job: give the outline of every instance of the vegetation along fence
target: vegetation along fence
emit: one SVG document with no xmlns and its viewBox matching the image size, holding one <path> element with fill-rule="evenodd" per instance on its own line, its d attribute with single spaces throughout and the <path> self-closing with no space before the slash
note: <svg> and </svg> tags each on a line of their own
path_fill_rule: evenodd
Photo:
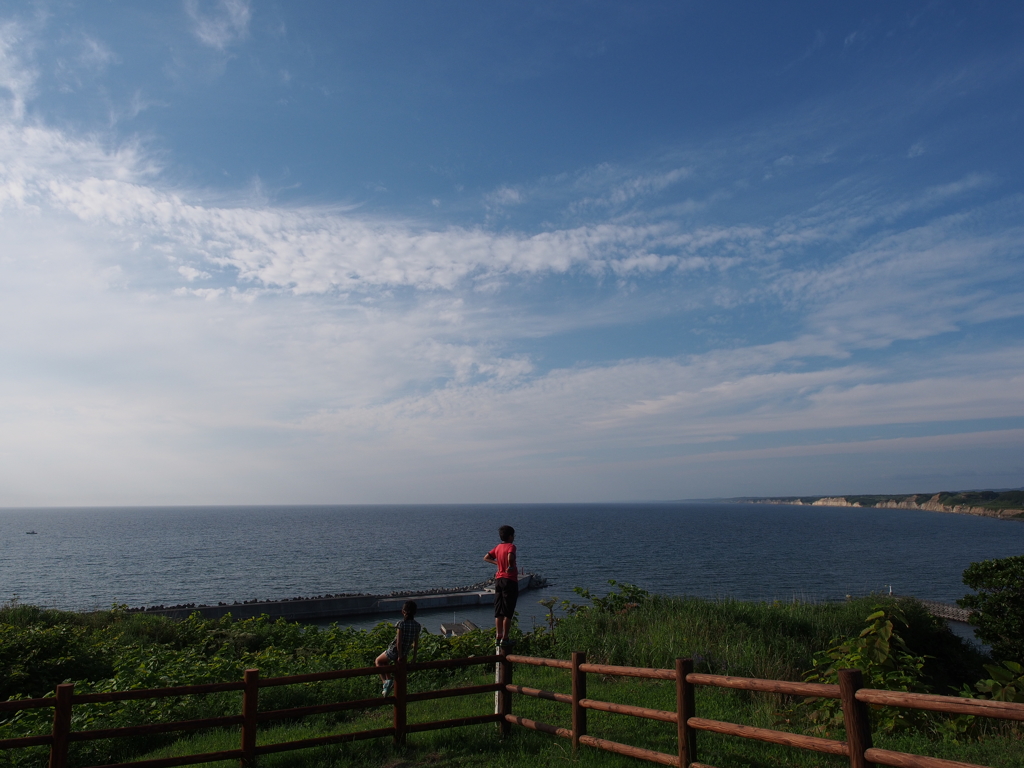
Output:
<svg viewBox="0 0 1024 768">
<path fill-rule="evenodd" d="M 691 659 L 677 659 L 674 669 L 639 668 L 587 663 L 583 653 L 573 653 L 571 661 L 508 654 L 503 651 L 498 655 L 415 663 L 399 658 L 393 665 L 262 679 L 256 669 L 245 670 L 243 681 L 122 692 L 75 694 L 71 684 L 57 685 L 55 697 L 0 702 L 0 713 L 47 706 L 54 709 L 52 733 L 0 741 L 0 750 L 46 745 L 50 746 L 50 768 L 66 768 L 70 743 L 240 725 L 240 749 L 186 756 L 135 761 L 111 767 L 160 768 L 239 758 L 241 766 L 253 766 L 259 755 L 364 739 L 391 737 L 400 744 L 408 733 L 495 722 L 506 736 L 514 725 L 568 739 L 576 750 L 582 745 L 678 768 L 711 768 L 697 761 L 697 731 L 707 731 L 850 758 L 851 768 L 869 768 L 874 764 L 904 768 L 975 768 L 968 764 L 872 747 L 868 706 L 878 705 L 1024 721 L 1024 704 L 863 688 L 859 670 L 840 670 L 838 685 L 768 680 L 696 673 Z M 840 699 L 848 740 L 841 741 L 702 718 L 695 713 L 695 688 L 701 685 L 796 696 Z M 242 691 L 241 715 L 107 729 L 71 731 L 72 707 L 78 704 L 213 693 L 225 691 Z M 390 696 L 259 712 L 259 691 L 263 688 L 374 675 L 391 672 L 396 683 Z M 384 707 L 393 707 L 393 726 L 266 745 L 256 745 L 258 723 L 353 709 Z M 587 734 L 587 711 L 591 709 L 677 724 L 678 753 L 669 754 L 601 739 Z M 589 673 L 674 681 L 676 689 L 676 712 L 589 699 L 586 694 Z M 411 702 L 495 692 L 495 712 L 451 720 L 408 724 L 406 720 L 406 705 Z M 496 683 L 408 694 L 407 673 L 419 670 L 455 668 L 496 663 Z M 513 693 L 568 704 L 571 708 L 571 728 L 564 728 L 513 715 Z M 571 673 L 571 695 L 513 684 L 513 667 L 517 664 L 564 669 Z"/>
</svg>

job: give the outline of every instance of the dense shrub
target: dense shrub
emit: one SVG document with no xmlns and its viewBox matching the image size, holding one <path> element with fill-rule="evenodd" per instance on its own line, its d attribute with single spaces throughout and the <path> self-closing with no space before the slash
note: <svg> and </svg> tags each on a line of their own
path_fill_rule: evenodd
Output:
<svg viewBox="0 0 1024 768">
<path fill-rule="evenodd" d="M 961 598 L 958 602 L 962 607 L 974 610 L 969 622 L 975 626 L 976 636 L 991 647 L 993 656 L 997 659 L 1024 663 L 1024 555 L 972 563 L 963 573 L 964 584 L 978 592 Z"/>
</svg>

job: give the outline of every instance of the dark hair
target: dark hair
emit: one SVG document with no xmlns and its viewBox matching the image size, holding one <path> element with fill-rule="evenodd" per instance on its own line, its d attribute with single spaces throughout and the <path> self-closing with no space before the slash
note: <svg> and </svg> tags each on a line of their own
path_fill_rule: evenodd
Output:
<svg viewBox="0 0 1024 768">
<path fill-rule="evenodd" d="M 417 609 L 417 605 L 415 601 L 409 600 L 404 603 L 402 607 L 402 611 L 403 615 L 410 619 L 414 617 L 416 613 Z"/>
<path fill-rule="evenodd" d="M 515 531 L 513 527 L 508 525 L 504 525 L 499 527 L 498 531 L 501 541 L 505 542 L 509 542 L 515 535 Z"/>
</svg>

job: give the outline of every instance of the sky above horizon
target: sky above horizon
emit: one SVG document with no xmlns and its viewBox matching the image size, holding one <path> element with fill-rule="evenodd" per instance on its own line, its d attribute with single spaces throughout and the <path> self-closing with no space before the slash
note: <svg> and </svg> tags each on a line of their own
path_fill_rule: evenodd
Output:
<svg viewBox="0 0 1024 768">
<path fill-rule="evenodd" d="M 154 4 L 9 1 L 0 16 L 0 506 L 597 501 L 935 491 L 1024 485 L 1024 4 L 925 2 L 368 3 L 191 0 Z"/>
</svg>

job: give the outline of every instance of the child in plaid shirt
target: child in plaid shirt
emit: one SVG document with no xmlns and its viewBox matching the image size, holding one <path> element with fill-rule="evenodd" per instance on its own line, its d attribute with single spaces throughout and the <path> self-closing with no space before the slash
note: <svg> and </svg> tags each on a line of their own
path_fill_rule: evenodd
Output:
<svg viewBox="0 0 1024 768">
<path fill-rule="evenodd" d="M 417 608 L 415 601 L 405 601 L 402 608 L 403 620 L 395 623 L 396 636 L 387 649 L 378 656 L 375 661 L 375 666 L 386 666 L 394 663 L 400 657 L 407 657 L 411 649 L 413 661 L 415 661 L 418 644 L 418 640 L 422 627 L 414 618 Z M 382 695 L 387 696 L 391 694 L 394 686 L 394 680 L 387 674 L 381 674 L 380 677 L 383 684 Z M 398 643 L 400 637 L 402 643 L 401 652 L 399 654 Z"/>
</svg>

